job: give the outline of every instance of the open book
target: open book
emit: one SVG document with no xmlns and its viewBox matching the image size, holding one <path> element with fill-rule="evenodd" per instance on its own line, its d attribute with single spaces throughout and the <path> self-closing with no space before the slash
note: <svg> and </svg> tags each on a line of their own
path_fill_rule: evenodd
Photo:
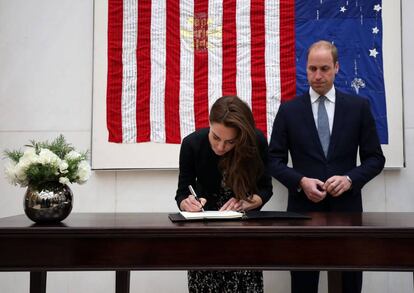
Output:
<svg viewBox="0 0 414 293">
<path fill-rule="evenodd" d="M 181 211 L 180 213 L 184 218 L 188 220 L 193 219 L 224 219 L 239 218 L 243 217 L 243 213 L 235 211 L 214 211 L 194 212 L 183 212 Z"/>
<path fill-rule="evenodd" d="M 169 219 L 173 222 L 180 222 L 204 220 L 227 220 L 231 219 L 248 220 L 288 220 L 299 219 L 297 220 L 311 219 L 310 216 L 292 212 L 282 211 L 248 211 L 244 213 L 233 211 L 207 211 L 203 212 L 183 212 L 168 214 Z"/>
</svg>

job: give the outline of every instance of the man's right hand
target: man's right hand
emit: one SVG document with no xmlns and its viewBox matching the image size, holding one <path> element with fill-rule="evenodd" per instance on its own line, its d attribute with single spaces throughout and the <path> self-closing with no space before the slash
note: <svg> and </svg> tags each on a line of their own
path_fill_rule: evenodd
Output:
<svg viewBox="0 0 414 293">
<path fill-rule="evenodd" d="M 324 182 L 321 181 L 317 179 L 304 177 L 300 180 L 300 186 L 303 190 L 309 200 L 316 203 L 321 201 L 325 198 L 327 194 L 327 190 L 324 190 Z"/>
<path fill-rule="evenodd" d="M 193 195 L 189 195 L 187 198 L 181 201 L 180 206 L 181 211 L 196 212 L 202 211 L 201 210 L 201 208 L 206 204 L 207 200 L 204 198 L 200 198 L 200 202 L 196 200 L 194 196 Z"/>
</svg>

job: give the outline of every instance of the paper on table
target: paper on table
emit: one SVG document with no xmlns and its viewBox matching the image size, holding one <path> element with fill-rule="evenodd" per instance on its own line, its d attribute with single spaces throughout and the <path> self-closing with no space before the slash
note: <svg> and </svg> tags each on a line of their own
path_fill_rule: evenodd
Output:
<svg viewBox="0 0 414 293">
<path fill-rule="evenodd" d="M 214 211 L 194 212 L 183 212 L 181 211 L 180 213 L 184 218 L 189 219 L 224 219 L 235 218 L 239 218 L 243 217 L 243 213 L 238 212 L 234 211 Z"/>
</svg>

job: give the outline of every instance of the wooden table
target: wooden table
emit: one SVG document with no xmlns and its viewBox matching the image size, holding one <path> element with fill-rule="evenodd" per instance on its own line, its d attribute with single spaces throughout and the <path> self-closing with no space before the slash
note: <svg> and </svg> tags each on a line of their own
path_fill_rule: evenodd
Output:
<svg viewBox="0 0 414 293">
<path fill-rule="evenodd" d="M 34 224 L 23 215 L 4 218 L 0 219 L 0 271 L 31 271 L 30 293 L 42 293 L 46 291 L 46 271 L 117 270 L 116 292 L 129 292 L 129 270 L 237 269 L 289 270 L 294 269 L 339 271 L 344 270 L 414 271 L 414 213 L 308 213 L 313 218 L 309 220 L 248 220 L 172 223 L 166 213 L 79 213 L 73 213 L 61 224 L 42 225 Z M 330 274 L 329 291 L 341 292 L 336 288 L 339 274 Z M 207 249 L 208 253 L 199 253 Z"/>
</svg>

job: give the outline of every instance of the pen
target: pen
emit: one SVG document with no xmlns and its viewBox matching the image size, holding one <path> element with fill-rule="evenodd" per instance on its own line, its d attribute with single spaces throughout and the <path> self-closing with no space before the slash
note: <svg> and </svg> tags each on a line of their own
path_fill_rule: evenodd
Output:
<svg viewBox="0 0 414 293">
<path fill-rule="evenodd" d="M 200 200 L 194 190 L 192 186 L 190 184 L 188 187 L 191 193 L 194 197 L 201 205 L 202 207 L 201 206 L 201 211 L 205 212 L 204 211 L 203 206 Z"/>
</svg>

